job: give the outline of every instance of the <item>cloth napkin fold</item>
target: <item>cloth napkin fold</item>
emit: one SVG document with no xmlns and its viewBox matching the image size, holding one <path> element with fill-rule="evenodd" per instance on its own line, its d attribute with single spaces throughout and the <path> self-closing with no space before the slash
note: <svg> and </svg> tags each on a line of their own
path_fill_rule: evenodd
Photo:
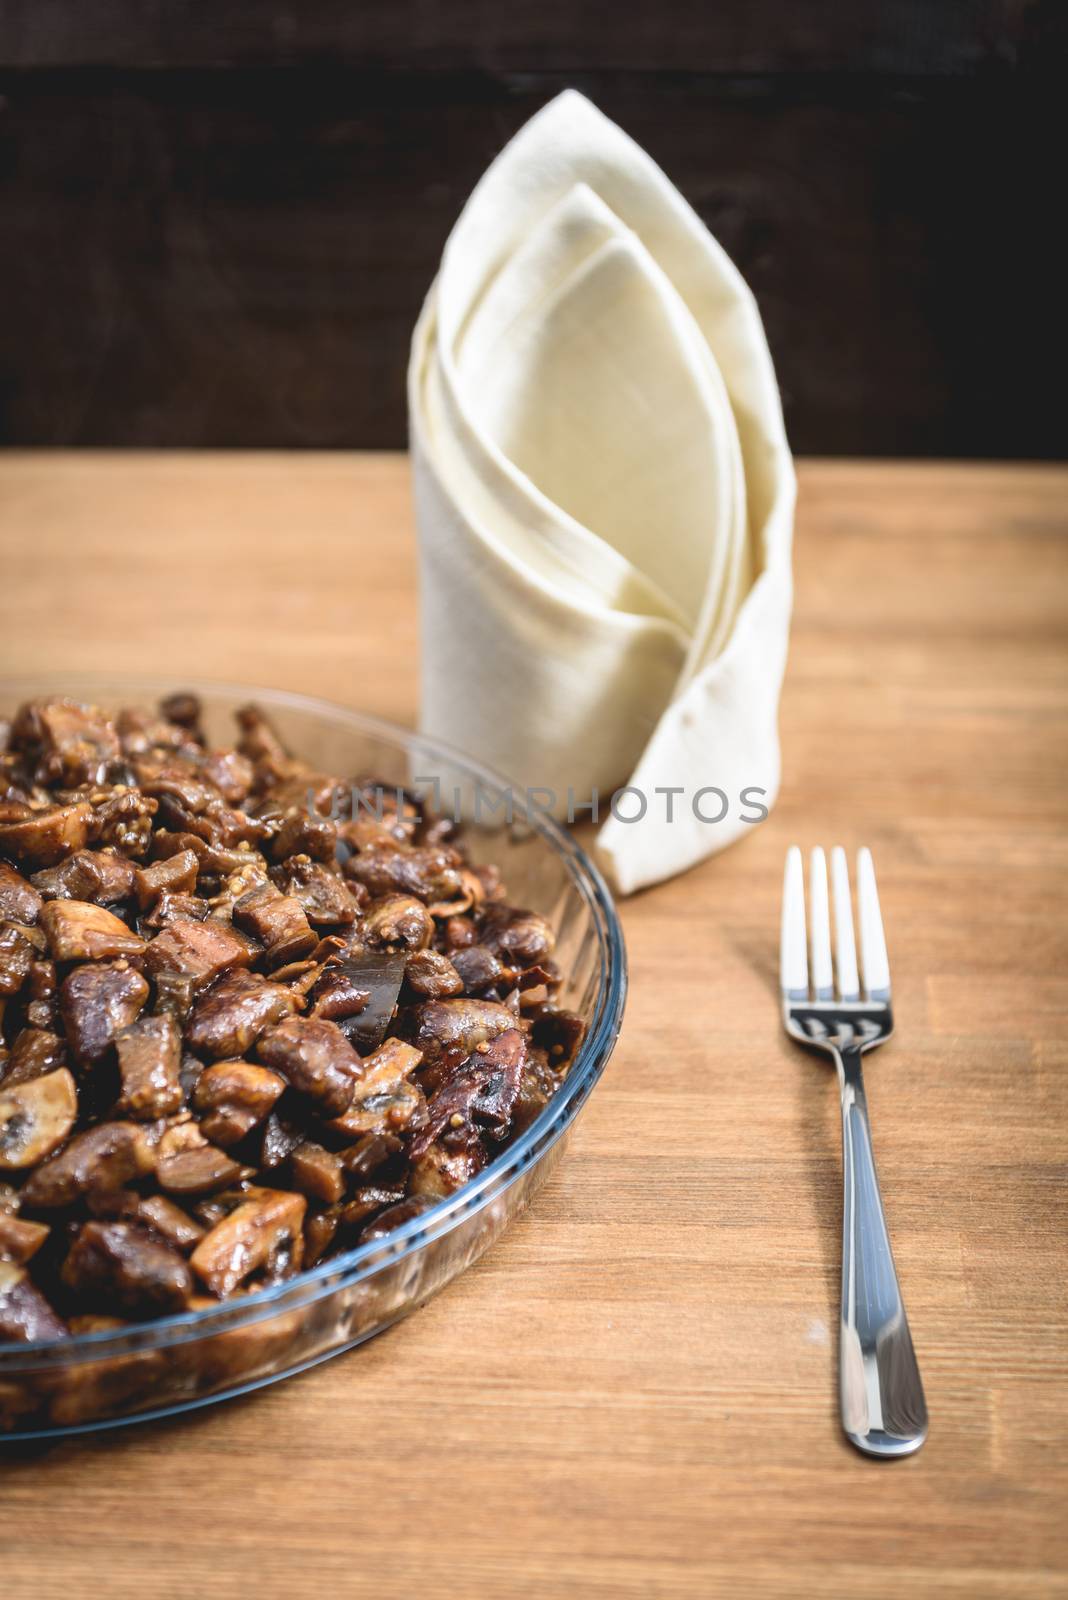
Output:
<svg viewBox="0 0 1068 1600">
<path fill-rule="evenodd" d="M 780 781 L 777 715 L 791 604 L 790 553 L 795 484 L 772 364 L 754 298 L 729 259 L 652 159 L 580 95 L 567 90 L 523 127 L 479 181 L 452 232 L 413 337 L 409 379 L 410 428 L 421 569 L 422 643 L 421 727 L 491 764 L 560 818 L 598 799 L 597 855 L 624 894 L 683 870 L 746 832 L 760 806 L 771 806 Z"/>
</svg>

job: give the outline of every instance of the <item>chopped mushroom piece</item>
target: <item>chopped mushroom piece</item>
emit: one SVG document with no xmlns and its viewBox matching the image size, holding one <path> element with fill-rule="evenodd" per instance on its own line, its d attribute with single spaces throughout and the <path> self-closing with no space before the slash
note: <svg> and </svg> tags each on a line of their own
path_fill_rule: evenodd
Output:
<svg viewBox="0 0 1068 1600">
<path fill-rule="evenodd" d="M 272 869 L 283 891 L 299 902 L 309 922 L 324 926 L 350 926 L 355 920 L 358 910 L 356 899 L 342 878 L 326 865 L 305 855 L 294 855 L 285 860 L 280 867 Z"/>
<path fill-rule="evenodd" d="M 34 1170 L 21 1189 L 23 1205 L 31 1209 L 51 1209 L 70 1205 L 89 1192 L 120 1188 L 152 1171 L 155 1165 L 155 1154 L 143 1129 L 132 1122 L 117 1121 L 100 1124 L 77 1135 L 63 1148 Z"/>
<path fill-rule="evenodd" d="M 133 891 L 135 868 L 128 858 L 111 850 L 81 850 L 57 865 L 34 874 L 34 886 L 45 899 L 63 899 L 91 902 L 98 905 L 111 905 L 127 899 Z"/>
<path fill-rule="evenodd" d="M 360 1243 L 377 1242 L 423 1213 L 437 1203 L 437 1197 L 426 1195 L 411 1195 L 379 1213 L 359 1234 Z"/>
<path fill-rule="evenodd" d="M 368 944 L 375 948 L 416 951 L 425 950 L 433 937 L 434 925 L 432 916 L 422 901 L 411 895 L 394 894 L 373 902 L 366 914 L 363 931 Z"/>
<path fill-rule="evenodd" d="M 122 753 L 115 725 L 98 708 L 61 696 L 53 696 L 28 703 L 21 708 L 12 729 L 12 742 L 35 763 L 35 780 L 42 784 L 59 783 L 68 787 L 105 782 L 111 765 Z"/>
<path fill-rule="evenodd" d="M 372 1054 L 363 1059 L 361 1079 L 355 1084 L 351 1104 L 344 1114 L 333 1119 L 329 1125 L 334 1133 L 353 1138 L 360 1134 L 411 1131 L 421 1123 L 426 1102 L 421 1091 L 410 1079 L 421 1061 L 420 1051 L 397 1039 L 389 1038 Z"/>
<path fill-rule="evenodd" d="M 172 1194 L 194 1197 L 210 1194 L 227 1187 L 239 1179 L 242 1170 L 239 1164 L 214 1145 L 205 1143 L 198 1147 L 180 1151 L 162 1158 L 158 1163 L 157 1180 L 161 1188 Z"/>
<path fill-rule="evenodd" d="M 419 1149 L 418 1155 L 413 1154 L 409 1188 L 411 1194 L 439 1199 L 452 1193 L 476 1176 L 485 1164 L 485 1152 L 477 1133 L 468 1127 L 445 1135 Z"/>
<path fill-rule="evenodd" d="M 260 1060 L 280 1072 L 297 1091 L 308 1096 L 325 1117 L 338 1117 L 351 1103 L 362 1068 L 360 1058 L 338 1026 L 322 1019 L 292 1016 L 260 1037 L 257 1052 Z"/>
<path fill-rule="evenodd" d="M 61 985 L 59 1006 L 71 1052 L 77 1062 L 84 1066 L 100 1060 L 119 1032 L 135 1021 L 149 995 L 149 986 L 143 977 L 123 959 L 110 964 L 100 963 L 84 965 L 73 970 Z"/>
<path fill-rule="evenodd" d="M 172 1016 L 164 1015 L 143 1017 L 117 1035 L 115 1040 L 122 1083 L 122 1094 L 118 1107 L 119 1111 L 142 1121 L 148 1121 L 174 1113 L 182 1106 L 184 1097 L 180 1078 L 181 1056 L 181 1034 Z"/>
<path fill-rule="evenodd" d="M 145 1198 L 137 1197 L 133 1210 L 133 1218 L 152 1228 L 166 1243 L 183 1253 L 191 1250 L 204 1235 L 204 1228 L 175 1203 L 161 1194 Z"/>
<path fill-rule="evenodd" d="M 91 1301 L 100 1301 L 132 1313 L 165 1314 L 185 1310 L 193 1293 L 193 1278 L 187 1263 L 174 1249 L 147 1230 L 123 1221 L 87 1221 L 81 1228 L 60 1272 L 65 1286 Z"/>
<path fill-rule="evenodd" d="M 228 1295 L 253 1273 L 283 1258 L 295 1268 L 299 1267 L 302 1248 L 302 1229 L 307 1200 L 301 1195 L 270 1189 L 252 1189 L 241 1204 L 210 1231 L 193 1252 L 190 1263 L 200 1279 L 211 1292 L 220 1297 Z"/>
<path fill-rule="evenodd" d="M 53 807 L 43 812 L 31 813 L 19 820 L 0 824 L 0 854 L 23 868 L 33 871 L 52 866 L 86 845 L 93 813 L 90 804 L 80 801 L 73 804 Z"/>
<path fill-rule="evenodd" d="M 427 1072 L 423 1075 L 424 1087 L 434 1088 L 451 1069 L 469 1056 L 477 1046 L 516 1026 L 515 1014 L 498 1002 L 462 998 L 452 1000 L 428 1001 L 414 1009 L 412 1041 L 422 1052 Z"/>
<path fill-rule="evenodd" d="M 34 886 L 16 870 L 0 859 L 0 920 L 8 920 L 26 925 L 36 924 L 43 903 L 42 896 Z"/>
<path fill-rule="evenodd" d="M 194 1105 L 201 1114 L 201 1126 L 207 1138 L 224 1147 L 237 1143 L 266 1118 L 285 1089 L 285 1080 L 268 1068 L 240 1060 L 227 1060 L 209 1066 L 199 1077 L 194 1094 Z"/>
<path fill-rule="evenodd" d="M 94 961 L 139 954 L 145 947 L 145 942 L 114 914 L 101 906 L 79 900 L 53 900 L 46 904 L 41 913 L 41 924 L 48 938 L 50 951 L 56 961 Z"/>
<path fill-rule="evenodd" d="M 48 1237 L 50 1230 L 47 1225 L 30 1221 L 0 1209 L 0 1258 L 23 1265 L 34 1255 Z"/>
<path fill-rule="evenodd" d="M 344 867 L 346 875 L 363 885 L 376 897 L 394 893 L 410 894 L 427 903 L 448 901 L 459 895 L 463 887 L 459 867 L 461 858 L 454 849 L 439 846 L 411 849 L 375 847 L 352 856 Z"/>
<path fill-rule="evenodd" d="M 30 1280 L 25 1267 L 6 1261 L 0 1261 L 0 1342 L 29 1342 L 62 1338 L 67 1332 L 67 1326 L 56 1314 L 40 1292 Z"/>
<path fill-rule="evenodd" d="M 267 1029 L 295 1011 L 299 1003 L 298 997 L 289 989 L 239 968 L 223 976 L 196 1000 L 189 1019 L 186 1036 L 191 1049 L 204 1056 L 235 1058 L 243 1056 Z"/>
<path fill-rule="evenodd" d="M 5 1089 L 40 1078 L 66 1065 L 66 1049 L 63 1039 L 51 1031 L 29 1027 L 21 1030 L 14 1043 L 6 1069 L 0 1073 L 0 1084 Z"/>
<path fill-rule="evenodd" d="M 438 951 L 426 949 L 414 952 L 408 958 L 405 971 L 406 981 L 414 992 L 422 997 L 438 999 L 454 997 L 464 992 L 465 985 L 458 969 L 448 957 Z"/>
<path fill-rule="evenodd" d="M 346 1226 L 359 1226 L 379 1212 L 404 1200 L 404 1190 L 397 1187 L 364 1186 L 356 1189 L 347 1203 L 340 1210 L 340 1222 Z"/>
<path fill-rule="evenodd" d="M 38 951 L 34 942 L 36 930 L 11 922 L 0 923 L 0 1000 L 18 993 L 28 977 Z"/>
<path fill-rule="evenodd" d="M 60 1068 L 47 1075 L 0 1088 L 0 1170 L 16 1170 L 35 1165 L 49 1156 L 69 1135 L 77 1115 L 78 1103 L 74 1081 L 67 1068 Z"/>
</svg>

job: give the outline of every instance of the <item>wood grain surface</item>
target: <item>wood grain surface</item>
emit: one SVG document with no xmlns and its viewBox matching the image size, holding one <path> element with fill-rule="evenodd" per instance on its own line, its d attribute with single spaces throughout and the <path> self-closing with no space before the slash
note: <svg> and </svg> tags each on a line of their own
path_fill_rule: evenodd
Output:
<svg viewBox="0 0 1068 1600">
<path fill-rule="evenodd" d="M 0 1455 L 0 1586 L 6 1599 L 301 1596 L 620 1599 L 956 1596 L 979 1600 L 1068 1594 L 1068 1318 L 1065 1185 L 1068 1126 L 1068 473 L 1058 470 L 812 463 L 801 465 L 796 616 L 783 713 L 785 785 L 779 806 L 742 846 L 623 906 L 633 982 L 623 1037 L 563 1164 L 535 1204 L 485 1260 L 412 1318 L 368 1346 L 274 1389 L 175 1421 Z M 403 457 L 15 456 L 0 459 L 0 665 L 4 672 L 111 667 L 233 677 L 315 692 L 408 722 L 414 715 L 416 632 L 413 545 Z M 834 1348 L 840 1227 L 839 1118 L 832 1074 L 782 1038 L 773 991 L 783 851 L 792 842 L 873 846 L 888 927 L 900 1033 L 870 1064 L 869 1096 L 889 1220 L 929 1399 L 932 1436 L 917 1458 L 884 1465 L 858 1458 L 837 1431 Z"/>
</svg>

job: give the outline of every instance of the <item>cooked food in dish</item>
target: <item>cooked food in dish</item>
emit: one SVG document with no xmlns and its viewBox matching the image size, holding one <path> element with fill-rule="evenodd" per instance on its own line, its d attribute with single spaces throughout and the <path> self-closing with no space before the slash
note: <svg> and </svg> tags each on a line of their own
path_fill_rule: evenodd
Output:
<svg viewBox="0 0 1068 1600">
<path fill-rule="evenodd" d="M 155 711 L 128 708 L 112 719 L 93 707 L 56 696 L 27 704 L 0 731 L 0 1342 L 57 1338 L 205 1306 L 287 1278 L 339 1251 L 381 1237 L 463 1185 L 539 1113 L 565 1075 L 583 1034 L 582 1021 L 554 1004 L 553 931 L 543 916 L 508 905 L 497 869 L 468 861 L 459 829 L 410 791 L 316 770 L 288 753 L 254 705 L 241 710 L 235 748 L 208 748 L 195 696 L 174 694 Z"/>
</svg>

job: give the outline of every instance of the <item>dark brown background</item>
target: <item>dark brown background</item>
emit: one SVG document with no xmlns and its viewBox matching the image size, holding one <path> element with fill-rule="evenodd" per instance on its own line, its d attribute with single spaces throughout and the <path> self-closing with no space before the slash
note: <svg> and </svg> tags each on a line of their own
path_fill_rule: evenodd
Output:
<svg viewBox="0 0 1068 1600">
<path fill-rule="evenodd" d="M 387 446 L 404 442 L 403 370 L 410 330 L 452 220 L 485 164 L 521 122 L 563 85 L 582 87 L 664 166 L 751 280 L 766 320 L 795 448 L 804 452 L 1044 457 L 1064 454 L 1063 401 L 1053 378 L 1063 354 L 1065 14 L 1054 0 L 590 0 L 379 0 L 0 0 L 0 439 L 15 444 Z"/>
</svg>

